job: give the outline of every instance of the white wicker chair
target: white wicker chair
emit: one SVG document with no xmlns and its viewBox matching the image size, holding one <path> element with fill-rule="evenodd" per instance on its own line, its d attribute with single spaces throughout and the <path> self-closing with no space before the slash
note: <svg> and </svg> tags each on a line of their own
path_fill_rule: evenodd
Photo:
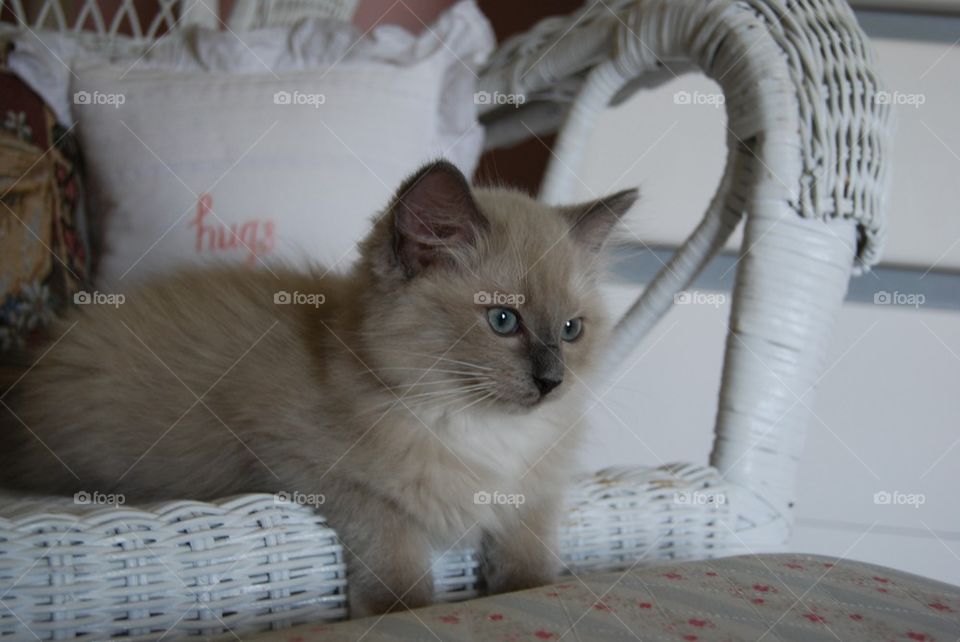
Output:
<svg viewBox="0 0 960 642">
<path fill-rule="evenodd" d="M 523 107 L 480 106 L 491 147 L 561 128 L 541 196 L 550 201 L 566 201 L 587 135 L 604 108 L 671 76 L 664 72 L 698 69 L 719 82 L 725 95 L 729 134 L 726 172 L 701 223 L 619 323 L 610 368 L 624 358 L 702 269 L 740 221 L 746 218 L 710 464 L 605 470 L 583 480 L 571 495 L 559 553 L 574 571 L 622 568 L 635 564 L 781 549 L 789 539 L 797 465 L 804 439 L 804 409 L 798 395 L 815 387 L 823 366 L 825 349 L 850 276 L 876 262 L 882 241 L 889 134 L 889 108 L 873 99 L 880 89 L 871 53 L 850 9 L 840 0 L 609 0 L 567 17 L 549 19 L 501 46 L 482 75 L 478 90 L 524 95 Z M 180 634 L 209 635 L 345 617 L 345 577 L 341 546 L 321 517 L 301 506 L 277 504 L 272 496 L 250 495 L 216 503 L 178 502 L 137 508 L 88 508 L 67 500 L 27 500 L 9 497 L 0 504 L 0 634 L 32 632 L 43 639 L 122 635 L 141 640 Z M 460 599 L 476 595 L 477 561 L 469 550 L 445 555 L 434 567 L 440 599 Z M 292 20 L 297 11 L 324 12 L 327 2 L 292 1 L 282 10 L 240 0 L 229 27 L 236 30 Z M 160 24 L 155 22 L 126 39 L 100 20 L 92 37 L 123 51 L 148 47 Z M 21 27 L 75 28 L 52 9 L 29 17 L 19 2 L 11 3 Z M 178 1 L 162 0 L 164 25 L 173 28 Z M 134 2 L 123 1 L 124 9 L 135 22 Z"/>
</svg>

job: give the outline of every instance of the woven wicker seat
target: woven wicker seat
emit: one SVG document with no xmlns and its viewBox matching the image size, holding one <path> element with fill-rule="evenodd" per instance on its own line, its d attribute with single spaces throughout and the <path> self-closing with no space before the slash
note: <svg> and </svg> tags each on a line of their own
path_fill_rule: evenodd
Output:
<svg viewBox="0 0 960 642">
<path fill-rule="evenodd" d="M 823 370 L 826 346 L 850 276 L 873 265 L 881 250 L 889 139 L 889 107 L 873 99 L 880 88 L 869 47 L 846 3 L 835 0 L 611 0 L 566 17 L 550 19 L 503 44 L 483 72 L 477 89 L 525 96 L 522 107 L 480 106 L 489 146 L 508 145 L 532 134 L 560 130 L 541 196 L 551 202 L 567 201 L 587 136 L 606 107 L 681 72 L 698 69 L 719 83 L 725 95 L 728 124 L 726 170 L 703 220 L 620 321 L 608 363 L 615 370 L 741 223 L 745 224 L 710 463 L 607 470 L 583 479 L 570 495 L 559 554 L 575 571 L 624 568 L 635 564 L 782 549 L 789 539 L 798 459 L 804 442 L 806 406 Z M 0 507 L 0 634 L 31 631 L 44 639 L 117 635 L 152 639 L 163 633 L 205 635 L 345 617 L 345 575 L 341 546 L 322 518 L 305 507 L 275 503 L 273 496 L 249 495 L 212 504 L 180 502 L 134 508 L 88 508 L 68 500 L 5 498 Z M 478 562 L 469 550 L 444 554 L 435 564 L 436 590 L 442 600 L 476 596 Z M 99 37 L 131 52 L 149 45 L 155 25 L 126 40 L 101 23 Z M 262 13 L 240 2 L 248 23 L 230 23 L 233 29 L 249 28 Z M 169 17 L 178 2 L 162 1 Z"/>
</svg>

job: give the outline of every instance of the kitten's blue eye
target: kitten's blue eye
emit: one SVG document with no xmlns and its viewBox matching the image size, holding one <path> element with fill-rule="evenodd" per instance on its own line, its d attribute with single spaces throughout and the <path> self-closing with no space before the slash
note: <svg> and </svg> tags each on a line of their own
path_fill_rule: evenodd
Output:
<svg viewBox="0 0 960 642">
<path fill-rule="evenodd" d="M 562 340 L 570 342 L 576 340 L 580 335 L 582 331 L 582 318 L 574 318 L 565 322 L 561 335 Z"/>
<path fill-rule="evenodd" d="M 503 335 L 508 335 L 516 332 L 519 326 L 519 320 L 516 313 L 506 308 L 492 308 L 487 311 L 487 319 L 492 329 L 497 333 Z"/>
</svg>

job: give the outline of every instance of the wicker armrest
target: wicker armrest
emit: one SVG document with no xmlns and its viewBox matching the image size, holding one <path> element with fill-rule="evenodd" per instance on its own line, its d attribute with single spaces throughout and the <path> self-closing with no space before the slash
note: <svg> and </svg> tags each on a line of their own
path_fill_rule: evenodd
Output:
<svg viewBox="0 0 960 642">
<path fill-rule="evenodd" d="M 480 91 L 509 96 L 511 101 L 490 100 L 480 108 L 493 144 L 501 144 L 560 127 L 540 197 L 562 203 L 572 196 L 588 135 L 607 108 L 634 92 L 695 68 L 716 81 L 724 92 L 727 121 L 727 159 L 724 174 L 703 219 L 618 324 L 607 364 L 611 372 L 618 367 L 745 219 L 745 233 L 737 273 L 710 464 L 726 494 L 728 519 L 719 530 L 728 532 L 711 554 L 783 549 L 791 532 L 796 480 L 814 390 L 822 374 L 827 346 L 851 273 L 863 272 L 876 262 L 882 249 L 891 127 L 889 106 L 877 98 L 882 89 L 872 52 L 848 5 L 841 0 L 617 0 L 589 4 L 569 18 L 552 18 L 504 44 L 481 76 Z M 673 550 L 679 558 L 687 555 L 681 543 Z M 651 503 L 665 506 L 662 496 Z"/>
<path fill-rule="evenodd" d="M 52 639 L 104 639 L 113 635 L 147 640 L 188 635 L 211 636 L 231 631 L 265 630 L 309 621 L 343 619 L 346 615 L 346 569 L 341 545 L 333 532 L 311 508 L 277 502 L 273 495 L 245 495 L 210 503 L 183 501 L 136 507 L 99 504 L 109 497 L 31 498 L 0 495 L 0 584 L 3 588 L 0 637 Z"/>
<path fill-rule="evenodd" d="M 0 610 L 0 636 L 12 635 L 17 639 L 66 639 L 85 635 L 95 640 L 118 636 L 146 640 L 248 633 L 304 623 L 341 620 L 347 617 L 347 579 L 342 546 L 335 533 L 312 508 L 262 494 L 244 495 L 215 502 L 179 501 L 133 507 L 99 503 L 112 498 L 79 495 L 75 498 L 33 497 L 0 494 L 0 584 L 4 609 Z M 569 498 L 558 554 L 574 571 L 603 570 L 678 558 L 714 556 L 724 537 L 725 501 L 714 472 L 702 467 L 674 466 L 657 469 L 609 469 L 583 479 Z M 441 601 L 457 601 L 478 596 L 479 562 L 473 551 L 460 549 L 436 557 L 434 569 L 436 597 Z"/>
</svg>

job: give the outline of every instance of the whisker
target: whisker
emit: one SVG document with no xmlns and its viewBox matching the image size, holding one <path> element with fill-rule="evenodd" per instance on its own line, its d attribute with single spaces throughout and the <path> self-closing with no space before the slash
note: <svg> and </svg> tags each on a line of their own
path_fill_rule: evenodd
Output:
<svg viewBox="0 0 960 642">
<path fill-rule="evenodd" d="M 386 367 L 372 370 L 375 372 L 380 372 L 397 370 L 427 372 L 435 372 L 447 374 L 477 375 L 477 372 L 473 371 L 458 370 L 435 368 L 403 367 Z"/>
<path fill-rule="evenodd" d="M 455 378 L 436 381 L 417 381 L 413 383 L 382 388 L 392 394 L 391 398 L 366 407 L 363 412 L 356 415 L 389 413 L 396 409 L 403 409 L 407 403 L 423 408 L 440 409 L 461 401 L 469 401 L 468 407 L 496 394 L 492 387 L 495 382 L 490 376 L 480 373 L 468 373 L 467 377 Z M 461 383 L 466 384 L 447 388 L 423 390 L 423 386 L 446 384 Z M 414 392 L 421 387 L 421 392 Z"/>
<path fill-rule="evenodd" d="M 482 395 L 489 390 L 491 390 L 490 386 L 472 391 L 465 395 L 446 400 L 441 400 L 440 404 L 431 409 L 439 410 L 443 409 L 455 403 L 462 401 L 468 401 L 477 395 Z"/>
<path fill-rule="evenodd" d="M 387 387 L 388 390 L 396 390 L 404 388 L 411 388 L 416 386 L 431 385 L 435 385 L 447 383 L 461 383 L 470 384 L 481 382 L 463 377 L 458 377 L 456 378 L 452 378 L 437 380 L 417 381 L 413 383 Z"/>
<path fill-rule="evenodd" d="M 474 368 L 491 371 L 495 369 L 493 368 L 474 363 L 453 359 L 447 357 L 403 350 L 391 349 L 381 349 L 380 352 L 390 352 L 400 354 L 405 354 L 415 356 L 419 356 L 437 360 L 438 361 L 445 361 L 455 363 Z"/>
<path fill-rule="evenodd" d="M 407 404 L 420 406 L 422 401 L 430 401 L 430 399 L 419 399 L 414 396 L 408 397 L 399 397 L 384 401 L 376 405 L 365 408 L 362 413 L 358 413 L 357 417 L 361 416 L 366 413 L 377 414 L 389 413 L 398 410 L 407 410 Z M 453 395 L 452 391 L 449 395 Z"/>
<path fill-rule="evenodd" d="M 404 393 L 398 394 L 391 389 L 386 389 L 391 392 L 401 401 L 405 401 L 433 396 L 439 396 L 449 394 L 455 394 L 474 391 L 483 388 L 489 388 L 489 382 L 479 382 L 464 386 L 456 386 L 438 390 L 428 390 L 409 395 L 410 389 Z M 391 402 L 395 400 L 388 400 Z"/>
<path fill-rule="evenodd" d="M 465 406 L 453 412 L 452 414 L 455 415 L 466 410 L 466 409 L 491 397 L 496 394 L 494 390 L 490 390 L 486 395 L 482 396 L 478 399 L 469 403 Z"/>
<path fill-rule="evenodd" d="M 458 396 L 448 399 L 437 400 L 427 407 L 431 410 L 440 411 L 456 403 L 464 401 L 464 399 L 470 399 L 475 395 L 484 393 L 481 389 L 480 391 L 475 391 L 468 395 Z"/>
<path fill-rule="evenodd" d="M 420 399 L 433 395 L 440 395 L 448 393 L 466 393 L 481 389 L 491 387 L 486 383 L 482 383 L 461 387 L 450 387 L 438 389 L 418 390 L 412 389 L 398 393 L 394 392 L 401 400 Z"/>
</svg>

